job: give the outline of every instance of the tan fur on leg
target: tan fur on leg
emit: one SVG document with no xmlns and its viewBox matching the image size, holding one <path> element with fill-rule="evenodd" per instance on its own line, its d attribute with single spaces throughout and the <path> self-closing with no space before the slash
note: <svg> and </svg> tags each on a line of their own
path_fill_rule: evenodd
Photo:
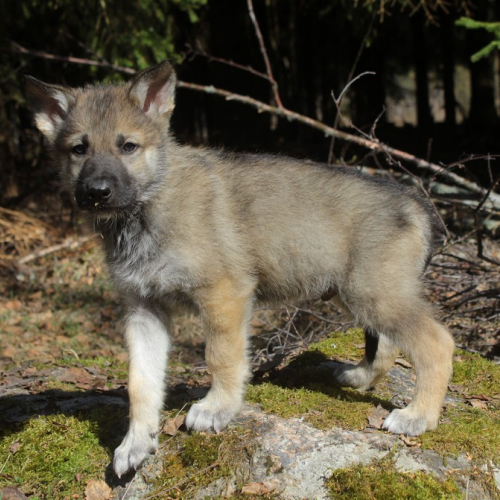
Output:
<svg viewBox="0 0 500 500">
<path fill-rule="evenodd" d="M 228 278 L 224 278 L 214 286 L 199 292 L 199 300 L 202 318 L 206 333 L 206 361 L 212 376 L 212 386 L 208 394 L 203 400 L 192 407 L 186 419 L 186 426 L 198 431 L 212 428 L 217 432 L 223 429 L 231 419 L 240 409 L 243 399 L 245 383 L 250 376 L 249 363 L 247 357 L 247 326 L 251 312 L 251 305 L 252 289 L 243 290 Z"/>
<path fill-rule="evenodd" d="M 411 340 L 411 345 L 402 346 L 416 369 L 417 381 L 413 400 L 405 409 L 393 411 L 386 419 L 384 423 L 384 428 L 396 434 L 418 435 L 428 430 L 436 428 L 439 418 L 441 407 L 452 372 L 452 358 L 454 347 L 453 339 L 447 329 L 431 318 L 424 318 L 419 324 L 419 333 L 414 337 L 406 336 L 405 341 Z"/>
</svg>

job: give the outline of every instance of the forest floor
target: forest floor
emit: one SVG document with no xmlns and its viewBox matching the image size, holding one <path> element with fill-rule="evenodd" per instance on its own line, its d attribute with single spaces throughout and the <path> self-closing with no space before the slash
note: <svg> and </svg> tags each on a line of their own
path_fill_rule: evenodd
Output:
<svg viewBox="0 0 500 500">
<path fill-rule="evenodd" d="M 439 429 L 412 440 L 380 431 L 382 420 L 392 408 L 407 404 L 415 383 L 410 363 L 401 357 L 387 379 L 375 391 L 363 394 L 334 386 L 332 372 L 338 362 L 359 360 L 363 352 L 363 336 L 356 326 L 328 301 L 257 310 L 252 320 L 254 381 L 248 387 L 247 406 L 230 428 L 219 435 L 186 433 L 181 424 L 189 404 L 206 394 L 210 376 L 203 359 L 204 343 L 199 319 L 188 314 L 179 318 L 174 329 L 168 379 L 169 395 L 165 407 L 160 449 L 137 474 L 118 481 L 110 469 L 111 454 L 126 432 L 128 403 L 126 393 L 127 356 L 121 333 L 122 305 L 109 280 L 97 239 L 84 237 L 55 228 L 54 220 L 41 221 L 27 214 L 6 211 L 0 214 L 3 245 L 0 249 L 0 484 L 0 499 L 37 499 L 234 498 L 500 498 L 500 354 L 499 350 L 500 312 L 499 266 L 476 257 L 475 241 L 467 238 L 455 241 L 434 258 L 426 274 L 431 300 L 440 306 L 439 316 L 453 333 L 457 344 L 453 378 Z M 485 239 L 483 254 L 500 261 L 500 244 Z"/>
</svg>

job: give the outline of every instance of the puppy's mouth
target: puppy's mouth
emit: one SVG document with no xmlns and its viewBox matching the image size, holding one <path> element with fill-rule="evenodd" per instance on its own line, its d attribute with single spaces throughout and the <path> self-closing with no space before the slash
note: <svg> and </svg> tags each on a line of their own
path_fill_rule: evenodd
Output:
<svg viewBox="0 0 500 500">
<path fill-rule="evenodd" d="M 84 185 L 78 185 L 74 194 L 74 198 L 79 209 L 88 213 L 97 215 L 112 214 L 129 211 L 135 203 L 136 199 L 136 190 L 130 188 L 125 190 L 115 189 L 103 190 L 89 189 Z"/>
<path fill-rule="evenodd" d="M 113 214 L 119 212 L 127 211 L 130 207 L 130 203 L 124 204 L 118 204 L 99 201 L 91 200 L 78 200 L 78 198 L 75 198 L 78 206 L 82 210 L 91 213 L 95 213 L 101 215 L 105 213 Z"/>
</svg>

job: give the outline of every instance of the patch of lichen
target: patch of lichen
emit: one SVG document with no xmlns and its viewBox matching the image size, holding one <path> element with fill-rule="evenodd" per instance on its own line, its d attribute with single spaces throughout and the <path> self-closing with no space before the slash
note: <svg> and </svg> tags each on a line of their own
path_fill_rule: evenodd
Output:
<svg viewBox="0 0 500 500">
<path fill-rule="evenodd" d="M 332 475 L 326 482 L 330 498 L 337 500 L 349 499 L 364 500 L 376 500 L 380 499 L 389 500 L 447 500 L 462 499 L 463 495 L 455 481 L 450 477 L 445 480 L 441 480 L 423 471 L 413 472 L 398 471 L 395 467 L 392 456 L 388 456 L 365 465 L 357 465 L 347 468 L 335 470 Z"/>
<path fill-rule="evenodd" d="M 236 488 L 240 489 L 247 480 L 252 456 L 254 451 L 247 431 L 237 428 L 218 434 L 194 433 L 189 435 L 180 433 L 164 442 L 161 455 L 163 462 L 162 471 L 155 481 L 152 494 L 167 498 L 178 499 L 189 499 L 194 498 L 196 494 L 217 480 L 223 478 L 236 484 Z"/>
<path fill-rule="evenodd" d="M 2 473 L 0 477 L 0 487 L 15 484 L 26 494 L 41 499 L 57 499 L 68 498 L 76 494 L 82 494 L 86 481 L 91 478 L 102 479 L 104 471 L 110 460 L 110 452 L 100 443 L 98 422 L 91 419 L 84 419 L 59 414 L 59 415 L 42 416 L 31 419 L 18 433 L 11 429 L 5 431 L 0 439 L 0 457 L 2 457 Z"/>
</svg>

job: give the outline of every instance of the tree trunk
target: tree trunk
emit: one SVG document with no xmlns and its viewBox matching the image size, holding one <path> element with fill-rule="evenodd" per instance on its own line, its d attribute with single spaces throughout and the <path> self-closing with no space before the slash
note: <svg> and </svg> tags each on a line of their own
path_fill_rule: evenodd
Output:
<svg viewBox="0 0 500 500">
<path fill-rule="evenodd" d="M 454 38 L 454 23 L 455 15 L 454 8 L 448 13 L 444 13 L 441 17 L 441 26 L 440 33 L 442 52 L 443 76 L 444 95 L 445 107 L 445 123 L 450 129 L 456 127 L 456 115 L 455 111 L 456 105 L 454 86 L 455 55 Z"/>
<path fill-rule="evenodd" d="M 422 12 L 418 11 L 411 19 L 412 32 L 413 38 L 413 52 L 416 75 L 416 89 L 417 111 L 417 121 L 419 128 L 432 126 L 433 121 L 430 109 L 429 100 L 428 65 L 426 46 L 425 47 L 424 25 L 425 19 Z"/>
<path fill-rule="evenodd" d="M 471 84 L 471 100 L 469 120 L 472 125 L 480 125 L 484 126 L 492 123 L 496 118 L 494 94 L 494 82 L 491 58 L 483 58 L 474 63 L 469 61 Z M 467 48 L 467 52 L 471 55 L 475 53 L 487 45 L 491 40 L 491 35 L 484 30 L 469 29 L 466 34 Z M 493 20 L 493 3 L 480 1 L 476 11 L 475 18 L 489 21 Z"/>
</svg>

